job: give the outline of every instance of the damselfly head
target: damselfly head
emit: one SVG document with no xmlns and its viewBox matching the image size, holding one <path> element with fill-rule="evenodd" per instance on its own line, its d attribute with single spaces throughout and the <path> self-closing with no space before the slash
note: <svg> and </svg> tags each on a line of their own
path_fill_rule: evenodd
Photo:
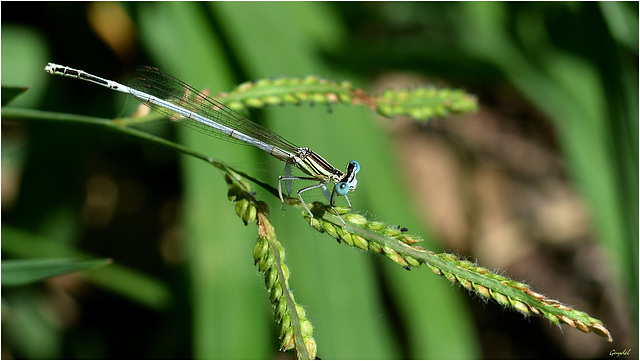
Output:
<svg viewBox="0 0 640 361">
<path fill-rule="evenodd" d="M 356 174 L 360 171 L 360 166 L 358 162 L 354 160 L 347 163 L 345 175 L 340 182 L 336 184 L 335 191 L 338 195 L 345 196 L 347 193 L 355 190 L 357 186 L 357 181 Z"/>
</svg>

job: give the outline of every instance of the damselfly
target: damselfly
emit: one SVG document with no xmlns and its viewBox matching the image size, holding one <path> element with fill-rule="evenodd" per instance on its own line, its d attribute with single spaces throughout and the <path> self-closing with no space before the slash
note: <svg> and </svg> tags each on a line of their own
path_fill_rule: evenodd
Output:
<svg viewBox="0 0 640 361">
<path fill-rule="evenodd" d="M 224 139 L 232 141 L 237 140 L 254 146 L 265 151 L 286 164 L 284 174 L 278 178 L 278 191 L 280 199 L 284 203 L 282 188 L 283 180 L 289 194 L 291 193 L 291 181 L 296 180 L 318 181 L 318 183 L 303 188 L 297 191 L 299 200 L 312 218 L 313 214 L 302 197 L 302 193 L 317 188 L 321 188 L 334 212 L 345 223 L 334 207 L 336 196 L 344 196 L 351 208 L 351 203 L 347 194 L 355 189 L 357 185 L 356 176 L 360 169 L 359 163 L 353 160 L 348 162 L 345 172 L 340 171 L 315 152 L 306 147 L 299 147 L 272 131 L 250 120 L 218 101 L 199 91 L 190 85 L 154 67 L 141 66 L 136 69 L 138 77 L 130 81 L 127 86 L 113 81 L 101 78 L 83 71 L 60 65 L 50 63 L 44 68 L 47 73 L 80 79 L 131 95 L 147 106 L 174 121 L 208 135 L 225 135 Z M 303 177 L 291 175 L 291 165 L 308 175 Z M 326 186 L 330 181 L 335 185 L 330 193 Z"/>
</svg>

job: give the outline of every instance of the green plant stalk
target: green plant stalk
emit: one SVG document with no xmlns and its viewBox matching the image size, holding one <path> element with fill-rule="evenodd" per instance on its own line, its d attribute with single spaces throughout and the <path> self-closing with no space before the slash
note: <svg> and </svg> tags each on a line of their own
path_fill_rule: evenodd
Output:
<svg viewBox="0 0 640 361">
<path fill-rule="evenodd" d="M 425 263 L 435 274 L 444 276 L 453 283 L 457 283 L 485 299 L 492 299 L 505 307 L 512 308 L 526 316 L 541 315 L 557 326 L 564 323 L 585 333 L 593 332 L 612 343 L 612 337 L 600 320 L 591 317 L 585 313 L 571 308 L 531 290 L 528 285 L 494 273 L 469 261 L 461 259 L 454 255 L 446 253 L 437 254 L 414 244 L 421 241 L 420 237 L 404 233 L 401 229 L 376 221 L 370 221 L 358 214 L 347 213 L 348 209 L 341 207 L 336 207 L 348 224 L 343 224 L 337 216 L 328 211 L 328 206 L 318 202 L 309 205 L 314 217 L 310 217 L 297 199 L 287 198 L 286 203 L 302 210 L 302 215 L 315 229 L 351 246 L 383 255 L 408 270 Z M 238 213 L 244 220 L 248 217 L 243 214 L 253 214 L 246 211 L 246 207 L 240 207 L 243 211 Z"/>
<path fill-rule="evenodd" d="M 284 263 L 284 250 L 276 238 L 274 229 L 269 220 L 267 212 L 258 212 L 258 219 L 260 240 L 265 240 L 268 244 L 269 251 L 265 254 L 273 254 L 273 270 L 277 271 L 277 276 L 271 276 L 266 271 L 268 282 L 275 278 L 276 283 L 267 286 L 271 294 L 271 300 L 276 311 L 276 317 L 281 326 L 281 351 L 289 350 L 295 347 L 296 353 L 298 359 L 315 359 L 317 351 L 316 343 L 312 335 L 313 328 L 310 323 L 306 318 L 306 313 L 303 307 L 296 303 L 292 292 L 288 284 L 289 273 L 288 269 Z M 268 255 L 262 259 L 269 259 Z M 260 263 L 261 258 L 255 260 Z M 266 205 L 263 202 L 263 209 Z"/>
<path fill-rule="evenodd" d="M 302 213 L 312 227 L 321 232 L 325 232 L 340 242 L 365 250 L 384 255 L 407 270 L 425 263 L 435 274 L 445 276 L 451 283 L 456 283 L 486 299 L 493 299 L 503 306 L 512 308 L 526 316 L 535 315 L 543 316 L 556 325 L 563 323 L 586 333 L 592 332 L 612 342 L 612 337 L 600 320 L 591 317 L 585 313 L 571 308 L 559 302 L 532 291 L 528 285 L 494 273 L 469 261 L 460 259 L 454 255 L 446 253 L 437 254 L 414 244 L 421 241 L 419 237 L 406 234 L 396 227 L 375 221 L 370 221 L 358 214 L 343 214 L 343 218 L 348 222 L 345 226 L 336 216 L 327 212 L 325 205 L 314 203 L 312 209 L 316 211 L 312 220 L 306 212 Z M 338 208 L 338 211 L 346 212 L 346 209 Z"/>
<path fill-rule="evenodd" d="M 229 186 L 228 197 L 236 206 L 236 212 L 246 225 L 257 220 L 259 231 L 259 238 L 253 250 L 253 256 L 259 271 L 265 275 L 265 282 L 280 330 L 279 337 L 281 341 L 280 348 L 281 352 L 295 348 L 298 359 L 315 359 L 317 352 L 317 345 L 313 335 L 313 328 L 310 322 L 306 317 L 306 313 L 303 307 L 296 303 L 288 282 L 290 274 L 289 269 L 284 262 L 285 252 L 277 238 L 273 227 L 269 219 L 269 213 L 266 203 L 256 200 L 249 185 L 236 174 L 226 174 L 225 179 Z"/>
<path fill-rule="evenodd" d="M 348 224 L 343 224 L 337 216 L 331 213 L 326 205 L 316 202 L 310 205 L 314 218 L 309 215 L 297 199 L 287 198 L 286 203 L 302 210 L 302 215 L 315 229 L 351 246 L 383 255 L 408 270 L 425 263 L 435 274 L 444 276 L 453 283 L 457 283 L 485 299 L 492 299 L 505 307 L 512 308 L 526 316 L 541 315 L 557 326 L 564 323 L 585 333 L 593 332 L 611 342 L 613 341 L 611 335 L 601 321 L 585 313 L 571 308 L 555 300 L 550 299 L 531 290 L 527 284 L 515 281 L 494 273 L 469 261 L 461 259 L 454 255 L 446 253 L 437 254 L 414 244 L 421 241 L 420 237 L 404 233 L 401 229 L 381 222 L 368 220 L 359 214 L 347 213 L 348 209 L 343 207 L 336 207 Z"/>
<path fill-rule="evenodd" d="M 478 108 L 477 97 L 458 89 L 438 88 L 432 86 L 420 87 L 409 90 L 397 90 L 389 89 L 381 95 L 368 94 L 362 88 L 356 88 L 348 81 L 339 82 L 323 79 L 317 76 L 310 76 L 303 78 L 287 78 L 265 79 L 254 82 L 247 82 L 240 85 L 230 92 L 217 94 L 215 98 L 236 110 L 245 110 L 250 107 L 262 108 L 268 105 L 300 104 L 304 103 L 327 104 L 364 105 L 386 117 L 403 116 L 409 116 L 417 120 L 427 120 L 437 117 L 445 117 L 451 114 L 475 112 Z"/>
</svg>

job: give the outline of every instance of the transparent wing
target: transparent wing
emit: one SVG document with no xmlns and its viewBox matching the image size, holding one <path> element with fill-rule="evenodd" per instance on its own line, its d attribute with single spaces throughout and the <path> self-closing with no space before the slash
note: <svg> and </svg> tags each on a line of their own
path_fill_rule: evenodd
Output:
<svg viewBox="0 0 640 361">
<path fill-rule="evenodd" d="M 137 70 L 138 77 L 132 80 L 128 84 L 131 88 L 141 91 L 201 115 L 213 121 L 241 132 L 268 144 L 271 144 L 288 151 L 293 152 L 299 147 L 272 131 L 250 120 L 216 100 L 199 91 L 190 85 L 157 68 L 148 66 L 139 66 Z M 139 97 L 135 97 L 140 101 L 154 110 L 181 124 L 208 135 L 234 142 L 243 143 L 200 122 L 186 118 L 166 108 L 150 103 Z"/>
</svg>

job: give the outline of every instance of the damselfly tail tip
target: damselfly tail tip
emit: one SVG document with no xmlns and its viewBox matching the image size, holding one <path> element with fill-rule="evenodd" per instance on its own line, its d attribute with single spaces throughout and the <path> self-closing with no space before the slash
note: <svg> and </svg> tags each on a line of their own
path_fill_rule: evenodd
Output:
<svg viewBox="0 0 640 361">
<path fill-rule="evenodd" d="M 44 69 L 45 71 L 46 72 L 50 74 L 54 74 L 57 67 L 60 67 L 60 65 L 53 63 L 49 62 Z"/>
</svg>

